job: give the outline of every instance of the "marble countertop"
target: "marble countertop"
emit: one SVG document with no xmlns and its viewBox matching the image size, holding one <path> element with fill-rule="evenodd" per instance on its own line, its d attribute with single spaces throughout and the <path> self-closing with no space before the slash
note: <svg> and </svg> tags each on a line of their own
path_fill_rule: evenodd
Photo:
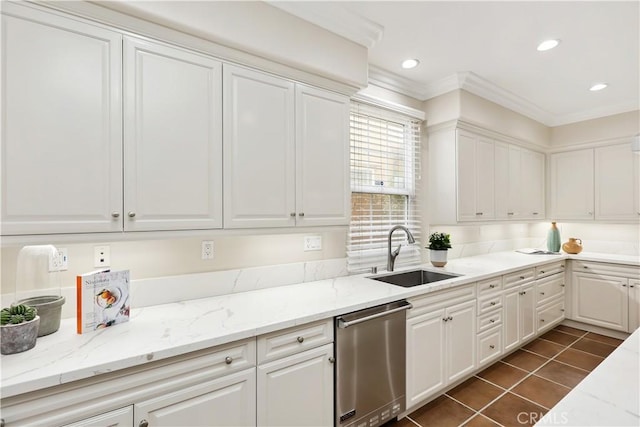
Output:
<svg viewBox="0 0 640 427">
<path fill-rule="evenodd" d="M 90 377 L 235 341 L 389 302 L 417 296 L 538 265 L 574 257 L 567 255 L 527 255 L 514 252 L 502 252 L 452 260 L 443 268 L 434 268 L 430 264 L 422 266 L 430 270 L 453 273 L 460 276 L 437 283 L 405 288 L 368 279 L 366 274 L 277 287 L 213 297 L 132 309 L 130 322 L 94 332 L 78 335 L 75 330 L 75 319 L 63 319 L 59 331 L 51 335 L 38 338 L 36 346 L 27 352 L 1 356 L 2 371 L 0 392 L 3 398 Z M 640 265 L 639 257 L 581 254 L 578 259 Z"/>
<path fill-rule="evenodd" d="M 568 394 L 544 416 L 536 426 L 640 426 L 640 329 L 638 329 L 629 337 Z"/>
</svg>

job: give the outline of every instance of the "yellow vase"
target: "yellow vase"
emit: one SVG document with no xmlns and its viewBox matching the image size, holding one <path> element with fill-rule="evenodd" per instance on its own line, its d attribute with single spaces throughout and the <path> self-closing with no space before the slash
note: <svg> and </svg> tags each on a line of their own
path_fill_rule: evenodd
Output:
<svg viewBox="0 0 640 427">
<path fill-rule="evenodd" d="M 564 243 L 561 248 L 567 253 L 572 254 L 577 254 L 581 252 L 583 248 L 582 245 L 582 240 L 578 238 L 569 238 L 569 241 Z"/>
</svg>

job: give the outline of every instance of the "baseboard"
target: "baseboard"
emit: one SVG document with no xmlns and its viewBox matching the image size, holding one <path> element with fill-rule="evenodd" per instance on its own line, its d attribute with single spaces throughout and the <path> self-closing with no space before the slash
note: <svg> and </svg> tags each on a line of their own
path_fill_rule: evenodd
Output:
<svg viewBox="0 0 640 427">
<path fill-rule="evenodd" d="M 588 324 L 573 320 L 565 319 L 559 324 L 563 325 L 603 335 L 623 340 L 630 336 L 630 334 L 621 331 L 617 331 L 602 327 Z"/>
</svg>

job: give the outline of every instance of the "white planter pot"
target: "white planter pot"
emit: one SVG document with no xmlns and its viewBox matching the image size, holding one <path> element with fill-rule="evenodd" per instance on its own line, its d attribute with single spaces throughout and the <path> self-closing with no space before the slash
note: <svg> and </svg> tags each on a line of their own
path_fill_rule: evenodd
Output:
<svg viewBox="0 0 640 427">
<path fill-rule="evenodd" d="M 432 264 L 433 265 L 437 267 L 442 267 L 446 265 L 447 261 L 447 256 L 448 250 L 435 250 L 431 249 L 430 252 L 430 260 Z"/>
</svg>

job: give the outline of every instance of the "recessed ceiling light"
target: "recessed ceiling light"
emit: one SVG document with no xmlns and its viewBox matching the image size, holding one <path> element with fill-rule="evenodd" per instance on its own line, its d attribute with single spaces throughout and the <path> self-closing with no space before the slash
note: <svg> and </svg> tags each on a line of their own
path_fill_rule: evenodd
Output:
<svg viewBox="0 0 640 427">
<path fill-rule="evenodd" d="M 606 88 L 609 85 L 606 83 L 599 83 L 595 84 L 588 90 L 593 91 L 599 91 Z"/>
<path fill-rule="evenodd" d="M 550 39 L 544 41 L 538 45 L 537 50 L 540 51 L 546 51 L 554 48 L 559 45 L 560 41 L 561 40 L 555 39 Z"/>
<path fill-rule="evenodd" d="M 419 64 L 419 60 L 415 59 L 407 59 L 402 62 L 402 68 L 407 69 L 411 69 L 417 67 Z"/>
</svg>

